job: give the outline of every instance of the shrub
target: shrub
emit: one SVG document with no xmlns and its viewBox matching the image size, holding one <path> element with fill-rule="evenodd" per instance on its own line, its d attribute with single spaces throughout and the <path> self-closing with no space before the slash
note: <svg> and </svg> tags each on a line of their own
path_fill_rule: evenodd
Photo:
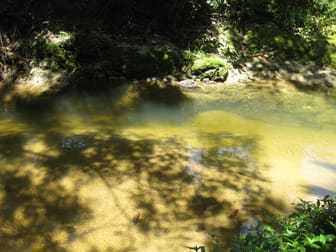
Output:
<svg viewBox="0 0 336 252">
<path fill-rule="evenodd" d="M 334 252 L 336 247 L 336 195 L 332 197 L 326 195 L 323 199 L 319 199 L 314 203 L 302 200 L 296 205 L 293 213 L 286 217 L 279 217 L 277 223 L 277 228 L 266 226 L 259 222 L 250 228 L 248 234 L 240 236 L 233 251 L 237 252 L 244 251 L 273 251 L 298 251 L 302 252 L 311 251 L 315 251 Z"/>
</svg>

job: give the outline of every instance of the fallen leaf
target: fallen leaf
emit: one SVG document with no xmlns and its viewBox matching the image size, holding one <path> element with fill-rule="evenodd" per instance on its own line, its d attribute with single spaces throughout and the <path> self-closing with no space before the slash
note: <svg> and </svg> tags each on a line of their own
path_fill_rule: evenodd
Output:
<svg viewBox="0 0 336 252">
<path fill-rule="evenodd" d="M 132 218 L 134 219 L 132 219 L 134 224 L 137 224 L 141 219 L 141 215 L 142 214 L 138 213 Z"/>
<path fill-rule="evenodd" d="M 201 232 L 205 230 L 206 230 L 206 228 L 203 224 L 199 224 L 196 228 L 196 232 Z"/>
<path fill-rule="evenodd" d="M 234 210 L 227 216 L 231 219 L 235 217 L 236 217 L 239 212 L 239 210 L 237 209 Z"/>
</svg>

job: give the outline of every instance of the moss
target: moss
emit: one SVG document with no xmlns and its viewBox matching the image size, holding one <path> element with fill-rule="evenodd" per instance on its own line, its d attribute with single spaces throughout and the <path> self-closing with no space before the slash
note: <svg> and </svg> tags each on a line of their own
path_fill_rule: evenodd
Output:
<svg viewBox="0 0 336 252">
<path fill-rule="evenodd" d="M 197 76 L 201 78 L 207 78 L 213 80 L 225 80 L 227 75 L 228 69 L 228 64 L 225 59 L 222 58 L 218 56 L 209 55 L 203 54 L 201 54 L 197 56 L 197 57 L 194 61 L 191 67 L 191 70 L 192 74 Z"/>
</svg>

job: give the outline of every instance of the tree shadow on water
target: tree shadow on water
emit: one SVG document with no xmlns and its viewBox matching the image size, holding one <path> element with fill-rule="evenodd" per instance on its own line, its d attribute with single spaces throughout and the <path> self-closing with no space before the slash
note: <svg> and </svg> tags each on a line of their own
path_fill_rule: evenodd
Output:
<svg viewBox="0 0 336 252">
<path fill-rule="evenodd" d="M 83 206 L 77 196 L 67 191 L 58 181 L 44 182 L 43 179 L 37 183 L 31 174 L 25 174 L 19 170 L 13 171 L 1 172 L 1 200 L 0 215 L 1 221 L 0 234 L 1 232 L 0 242 L 1 246 L 4 251 L 67 251 L 66 247 L 66 243 L 71 242 L 76 232 L 74 224 L 84 220 L 90 215 L 90 210 Z"/>
<path fill-rule="evenodd" d="M 76 225 L 79 223 L 83 223 L 90 218 L 91 211 L 78 196 L 77 194 L 73 193 L 70 187 L 56 175 L 60 170 L 58 164 L 48 167 L 43 165 L 44 161 L 48 159 L 49 151 L 42 152 L 30 147 L 30 139 L 24 134 L 7 134 L 3 133 L 0 137 L 0 190 L 0 242 L 1 250 L 6 251 L 67 251 L 68 244 L 78 236 Z M 72 186 L 76 188 L 79 181 L 74 180 Z"/>
<path fill-rule="evenodd" d="M 139 94 L 140 97 L 146 101 L 149 101 L 154 103 L 159 104 L 170 106 L 176 106 L 180 105 L 180 104 L 188 101 L 189 99 L 182 91 L 178 86 L 174 85 L 173 85 L 169 82 L 155 82 L 151 83 L 147 83 L 139 82 L 141 83 L 136 83 L 135 88 Z"/>
<path fill-rule="evenodd" d="M 173 243 L 172 247 L 179 249 L 193 243 L 194 236 L 212 231 L 217 234 L 222 244 L 229 246 L 239 226 L 251 217 L 270 214 L 275 209 L 282 212 L 283 206 L 274 199 L 268 199 L 265 187 L 268 182 L 262 174 L 263 167 L 254 157 L 259 148 L 257 138 L 213 133 L 202 134 L 198 144 L 187 144 L 185 137 L 172 135 L 158 138 L 155 134 L 128 134 L 99 132 L 89 136 L 65 136 L 61 133 L 50 133 L 41 139 L 50 149 L 40 153 L 28 148 L 23 141 L 17 141 L 17 151 L 15 156 L 5 152 L 2 157 L 7 159 L 1 172 L 1 220 L 3 224 L 1 228 L 0 244 L 8 251 L 19 251 L 23 248 L 27 251 L 67 251 L 72 242 L 84 243 L 84 240 L 104 230 L 107 234 L 103 242 L 111 247 L 111 251 L 135 251 L 142 248 L 141 240 L 150 243 L 162 239 L 162 244 Z M 94 200 L 111 205 L 108 212 L 98 212 L 104 216 L 103 220 L 95 222 L 100 217 L 94 214 L 101 206 L 94 204 L 85 204 L 80 192 L 94 185 L 95 189 Z M 94 246 L 88 246 L 86 251 L 110 251 L 108 247 L 102 247 L 99 234 L 94 242 Z M 32 169 L 29 162 L 37 160 Z M 70 187 L 63 181 L 72 180 Z M 84 230 L 77 229 L 85 224 Z"/>
<path fill-rule="evenodd" d="M 232 238 L 240 225 L 252 217 L 264 218 L 273 214 L 274 210 L 283 211 L 285 206 L 280 199 L 274 199 L 267 196 L 268 191 L 264 188 L 268 182 L 262 174 L 263 167 L 253 159 L 253 154 L 257 149 L 256 139 L 241 137 L 220 137 L 216 134 L 208 134 L 206 139 L 212 139 L 211 146 L 199 147 L 187 147 L 182 139 L 173 136 L 159 139 L 153 136 L 111 134 L 104 139 L 95 138 L 87 149 L 79 150 L 76 158 L 72 160 L 80 160 L 76 169 L 93 176 L 98 177 L 109 190 L 111 198 L 115 205 L 117 211 L 121 212 L 121 218 L 125 218 L 127 223 L 124 230 L 119 230 L 122 236 L 133 236 L 138 232 L 149 239 L 150 234 L 156 234 L 164 238 L 183 240 L 187 243 L 192 239 L 192 233 L 202 228 L 202 232 L 214 231 L 222 238 L 221 242 L 227 246 L 232 245 Z M 67 156 L 65 160 L 59 156 L 65 166 L 71 163 L 71 156 Z M 230 238 L 221 236 L 224 229 L 230 231 Z M 133 228 L 137 229 L 132 235 L 126 231 Z M 54 159 L 51 163 L 58 162 Z"/>
</svg>

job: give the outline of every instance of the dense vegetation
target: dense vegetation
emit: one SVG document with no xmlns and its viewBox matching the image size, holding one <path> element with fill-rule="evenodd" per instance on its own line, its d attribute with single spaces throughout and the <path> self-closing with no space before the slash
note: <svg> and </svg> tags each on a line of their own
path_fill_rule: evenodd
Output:
<svg viewBox="0 0 336 252">
<path fill-rule="evenodd" d="M 335 26 L 329 24 L 335 23 L 336 3 L 331 0 L 260 1 L 252 0 L 173 0 L 166 1 L 146 0 L 137 1 L 105 0 L 46 1 L 36 0 L 24 1 L 6 0 L 0 2 L 0 35 L 2 82 L 15 83 L 19 78 L 28 74 L 33 66 L 54 71 L 64 71 L 71 80 L 106 80 L 117 77 L 136 78 L 173 75 L 184 78 L 194 75 L 203 78 L 217 79 L 221 80 L 225 78 L 229 63 L 235 64 L 247 56 L 259 54 L 270 55 L 280 60 L 295 59 L 305 63 L 312 61 L 318 64 L 336 66 L 336 49 Z"/>
<path fill-rule="evenodd" d="M 334 252 L 336 247 L 336 196 L 330 196 L 328 195 L 313 202 L 301 200 L 299 203 L 295 204 L 294 212 L 288 216 L 278 216 L 274 217 L 271 225 L 265 225 L 261 222 L 257 221 L 255 225 L 250 226 L 248 230 L 244 231 L 239 237 L 232 251 L 237 252 L 308 252 L 320 251 L 329 252 Z M 213 252 L 221 252 L 225 249 L 221 247 L 220 243 L 213 234 L 209 234 L 209 238 L 211 242 L 209 246 L 197 246 L 189 248 L 190 251 Z"/>
<path fill-rule="evenodd" d="M 336 197 L 325 196 L 323 199 L 319 199 L 314 203 L 302 200 L 295 206 L 295 210 L 290 216 L 279 218 L 275 223 L 275 227 L 265 226 L 258 222 L 255 226 L 251 227 L 247 234 L 241 235 L 234 250 L 238 252 L 245 251 L 298 251 L 302 252 L 311 251 L 320 251 L 331 252 L 335 251 L 336 245 Z"/>
</svg>

